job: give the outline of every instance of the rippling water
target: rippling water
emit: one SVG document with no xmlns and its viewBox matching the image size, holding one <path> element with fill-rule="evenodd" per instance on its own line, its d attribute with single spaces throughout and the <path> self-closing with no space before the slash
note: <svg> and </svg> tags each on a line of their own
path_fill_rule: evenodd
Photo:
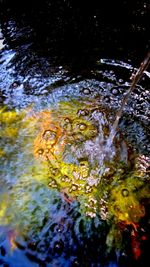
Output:
<svg viewBox="0 0 150 267">
<path fill-rule="evenodd" d="M 68 267 L 79 266 L 97 267 L 102 266 L 144 266 L 149 240 L 149 157 L 150 150 L 149 137 L 149 72 L 145 72 L 142 79 L 133 92 L 125 108 L 112 146 L 109 152 L 104 157 L 104 149 L 117 111 L 121 103 L 123 96 L 130 87 L 130 77 L 135 68 L 131 63 L 114 59 L 100 58 L 87 69 L 80 70 L 72 69 L 71 65 L 61 60 L 36 53 L 30 39 L 21 37 L 25 35 L 31 37 L 33 32 L 32 27 L 18 27 L 15 21 L 9 20 L 7 26 L 9 39 L 6 38 L 6 45 L 0 55 L 0 153 L 0 177 L 0 265 L 5 266 L 16 267 L 45 266 L 64 266 Z"/>
</svg>

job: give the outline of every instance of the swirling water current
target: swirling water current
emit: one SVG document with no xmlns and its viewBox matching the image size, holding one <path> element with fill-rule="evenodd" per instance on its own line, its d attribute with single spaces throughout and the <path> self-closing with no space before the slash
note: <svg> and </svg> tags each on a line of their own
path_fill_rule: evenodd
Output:
<svg viewBox="0 0 150 267">
<path fill-rule="evenodd" d="M 5 266 L 17 267 L 44 266 L 90 266 L 127 266 L 128 262 L 142 262 L 148 241 L 149 173 L 149 155 L 150 151 L 149 136 L 149 72 L 145 72 L 142 79 L 133 92 L 125 108 L 110 152 L 104 160 L 103 152 L 116 112 L 120 106 L 123 96 L 130 87 L 130 77 L 135 67 L 128 63 L 112 59 L 99 59 L 87 73 L 76 74 L 72 72 L 68 66 L 55 64 L 45 57 L 36 56 L 29 44 L 25 44 L 18 49 L 4 47 L 0 54 L 0 104 L 1 108 L 0 119 L 0 151 L 1 159 L 0 172 L 1 176 L 0 185 L 0 265 Z"/>
</svg>

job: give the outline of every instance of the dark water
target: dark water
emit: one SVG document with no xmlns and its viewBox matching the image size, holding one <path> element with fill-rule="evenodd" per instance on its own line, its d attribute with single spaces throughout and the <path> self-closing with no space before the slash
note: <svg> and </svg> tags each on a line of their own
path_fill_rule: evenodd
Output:
<svg viewBox="0 0 150 267">
<path fill-rule="evenodd" d="M 116 138 L 107 159 L 103 160 L 103 150 L 117 110 L 121 104 L 121 100 L 130 85 L 130 77 L 132 73 L 139 65 L 148 51 L 149 43 L 149 28 L 147 22 L 149 14 L 149 4 L 145 1 L 122 1 L 99 3 L 95 1 L 89 3 L 78 1 L 48 1 L 36 2 L 32 0 L 21 3 L 12 2 L 2 0 L 1 5 L 1 27 L 5 45 L 0 54 L 0 126 L 0 154 L 1 158 L 0 173 L 0 265 L 14 267 L 47 266 L 83 267 L 120 266 L 128 267 L 135 266 L 147 266 L 149 239 L 149 166 L 150 145 L 149 140 L 149 69 L 144 75 L 132 94 L 121 118 Z M 64 177 L 68 179 L 69 182 L 63 182 Z"/>
</svg>

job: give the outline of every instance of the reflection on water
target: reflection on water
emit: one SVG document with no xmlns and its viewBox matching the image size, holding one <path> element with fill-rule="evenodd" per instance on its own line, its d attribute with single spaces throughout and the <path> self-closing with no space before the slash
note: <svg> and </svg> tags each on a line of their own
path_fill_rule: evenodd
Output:
<svg viewBox="0 0 150 267">
<path fill-rule="evenodd" d="M 29 244 L 33 242 L 36 250 L 35 259 L 40 261 L 44 257 L 45 263 L 48 256 L 46 245 L 50 237 L 46 237 L 52 227 L 55 221 L 56 227 L 66 227 L 70 224 L 79 242 L 84 232 L 90 237 L 93 233 L 92 227 L 101 232 L 101 225 L 108 225 L 104 233 L 107 253 L 114 249 L 123 249 L 122 234 L 131 226 L 131 232 L 129 237 L 133 243 L 131 251 L 133 257 L 138 260 L 141 255 L 141 243 L 143 239 L 148 239 L 146 235 L 139 236 L 140 226 L 140 220 L 146 215 L 145 204 L 149 192 L 148 179 L 148 157 L 138 154 L 127 142 L 123 136 L 123 132 L 119 131 L 116 136 L 112 146 L 105 157 L 103 155 L 111 127 L 115 117 L 113 110 L 103 106 L 98 98 L 89 99 L 88 95 L 91 94 L 91 88 L 83 88 L 84 97 L 65 101 L 56 101 L 53 97 L 53 103 L 48 103 L 47 107 L 35 104 L 20 110 L 10 110 L 6 107 L 2 108 L 0 115 L 1 129 L 0 133 L 1 139 L 1 202 L 0 219 L 3 230 L 8 228 L 6 232 L 12 254 L 21 247 L 26 251 Z M 55 235 L 54 231 L 52 250 L 56 250 L 56 254 L 64 255 L 65 245 L 69 243 L 68 238 L 61 235 L 66 240 L 58 239 L 59 233 Z M 52 252 L 51 265 L 57 258 Z M 40 242 L 44 242 L 42 247 L 38 248 Z M 69 258 L 65 264 L 72 264 Z M 61 99 L 65 98 L 61 92 Z M 81 232 L 81 224 L 83 229 Z M 31 252 L 28 254 L 33 256 Z"/>
<path fill-rule="evenodd" d="M 0 28 L 0 51 L 4 46 L 3 41 L 4 41 L 1 30 Z"/>
<path fill-rule="evenodd" d="M 145 259 L 149 242 L 149 171 L 150 151 L 148 126 L 149 106 L 149 72 L 145 73 L 140 83 L 132 94 L 123 114 L 112 145 L 108 152 L 104 154 L 111 127 L 115 119 L 115 115 L 123 97 L 130 86 L 129 78 L 133 69 L 132 64 L 116 60 L 102 59 L 89 66 L 78 71 L 62 60 L 55 56 L 50 58 L 44 54 L 36 53 L 32 43 L 35 25 L 30 26 L 26 25 L 20 26 L 12 19 L 3 24 L 3 29 L 7 42 L 0 55 L 0 164 L 0 265 L 13 267 L 62 266 L 68 267 L 79 266 L 83 267 L 114 266 L 144 266 Z M 94 19 L 99 23 L 99 14 Z"/>
</svg>

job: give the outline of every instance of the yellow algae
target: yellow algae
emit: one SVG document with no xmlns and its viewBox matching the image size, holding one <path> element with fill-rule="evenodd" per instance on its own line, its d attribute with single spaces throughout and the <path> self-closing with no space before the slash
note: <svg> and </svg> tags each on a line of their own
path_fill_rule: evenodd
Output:
<svg viewBox="0 0 150 267">
<path fill-rule="evenodd" d="M 108 124 L 108 119 L 104 109 L 102 111 L 97 108 L 94 103 L 85 103 L 74 101 L 69 102 L 60 102 L 57 108 L 36 112 L 38 111 L 26 110 L 20 113 L 13 111 L 3 111 L 0 115 L 0 122 L 2 126 L 0 133 L 2 140 L 2 145 L 8 145 L 9 141 L 5 142 L 6 137 L 13 141 L 9 145 L 15 144 L 14 149 L 10 154 L 8 149 L 7 155 L 13 164 L 18 161 L 21 164 L 16 167 L 23 172 L 19 175 L 17 172 L 19 179 L 13 187 L 14 193 L 11 197 L 11 201 L 18 200 L 16 212 L 23 212 L 28 215 L 26 204 L 30 202 L 31 195 L 27 193 L 24 189 L 31 179 L 40 184 L 44 185 L 46 189 L 53 190 L 57 190 L 67 195 L 70 201 L 77 199 L 80 203 L 80 210 L 88 217 L 94 218 L 96 215 L 100 215 L 103 220 L 114 220 L 115 223 L 124 222 L 127 224 L 137 223 L 145 213 L 144 207 L 140 203 L 140 199 L 147 194 L 147 189 L 141 188 L 144 183 L 142 176 L 136 177 L 138 174 L 137 170 L 130 169 L 133 164 L 134 167 L 134 157 L 137 157 L 132 150 L 133 162 L 130 163 L 129 148 L 124 141 L 124 146 L 128 159 L 123 164 L 119 145 L 123 138 L 115 140 L 113 146 L 113 150 L 116 154 L 114 159 L 109 160 L 109 156 L 103 166 L 100 166 L 99 159 L 102 153 L 100 144 L 108 134 L 109 125 Z M 0 217 L 5 216 L 8 210 L 7 206 L 1 204 Z M 93 112 L 101 113 L 98 118 L 102 117 L 102 122 L 94 119 Z M 117 232 L 116 228 L 109 234 L 107 242 L 111 243 L 111 237 L 113 231 Z M 5 159 L 5 154 L 1 147 L 0 153 Z M 139 190 L 138 194 L 134 193 L 135 187 Z M 100 132 L 101 128 L 104 131 Z M 23 157 L 21 161 L 18 160 Z"/>
<path fill-rule="evenodd" d="M 5 157 L 6 155 L 5 151 L 1 148 L 0 149 L 0 157 Z"/>
<path fill-rule="evenodd" d="M 7 212 L 9 203 L 9 199 L 7 194 L 5 193 L 2 194 L 1 192 L 0 205 L 0 224 L 5 225 L 9 224 L 10 220 L 9 221 L 9 216 L 7 216 Z"/>
<path fill-rule="evenodd" d="M 6 210 L 7 205 L 6 207 L 6 203 L 2 202 L 0 206 L 0 217 L 1 219 L 4 215 Z"/>
<path fill-rule="evenodd" d="M 42 115 L 43 121 L 43 125 L 41 121 L 40 124 L 40 131 L 34 141 L 34 153 L 36 157 L 40 156 L 47 157 L 47 155 L 52 153 L 55 151 L 56 154 L 56 146 L 55 145 L 60 141 L 61 133 L 62 133 L 61 128 L 52 122 L 46 112 L 46 118 L 44 112 Z M 60 149 L 62 147 L 63 150 L 63 145 L 61 141 L 60 143 Z M 47 115 L 49 119 L 46 122 Z M 59 148 L 57 149 L 58 151 L 59 149 Z M 50 115 L 50 112 L 49 113 Z"/>
<path fill-rule="evenodd" d="M 18 122 L 19 121 L 24 117 L 25 113 L 23 112 L 20 113 L 15 111 L 11 111 L 1 110 L 0 115 L 0 121 L 2 125 L 3 125 L 3 124 L 7 126 Z"/>
<path fill-rule="evenodd" d="M 103 155 L 103 142 L 105 143 L 109 134 L 110 124 L 109 116 L 108 112 L 95 104 L 75 101 L 68 102 L 60 102 L 56 108 L 50 108 L 46 110 L 36 111 L 31 108 L 20 112 L 3 110 L 0 111 L 0 155 L 3 163 L 1 166 L 3 179 L 12 185 L 8 195 L 2 193 L 0 201 L 0 222 L 3 226 L 9 224 L 18 231 L 10 235 L 10 242 L 12 251 L 16 246 L 15 241 L 16 235 L 25 236 L 30 232 L 43 228 L 43 220 L 58 210 L 54 206 L 60 203 L 60 197 L 70 204 L 76 200 L 78 203 L 78 211 L 87 222 L 98 219 L 106 221 L 109 227 L 109 231 L 106 238 L 106 244 L 109 251 L 112 247 L 119 248 L 122 241 L 122 230 L 130 224 L 136 232 L 140 220 L 145 214 L 145 208 L 142 199 L 147 199 L 150 191 L 148 184 L 149 178 L 145 178 L 147 172 L 139 170 L 139 160 L 138 156 L 130 146 L 124 141 L 122 136 L 118 134 L 114 140 L 112 150 L 103 161 L 100 160 Z M 114 156 L 110 155 L 113 151 Z M 122 147 L 124 156 L 122 156 Z"/>
<path fill-rule="evenodd" d="M 0 122 L 1 126 L 0 131 L 0 137 L 6 139 L 11 139 L 15 141 L 15 140 L 17 137 L 20 127 L 20 123 L 22 119 L 25 115 L 24 112 L 19 113 L 15 111 L 1 111 L 0 114 Z"/>
<path fill-rule="evenodd" d="M 17 137 L 18 131 L 18 129 L 10 127 L 8 128 L 6 128 L 2 133 L 5 137 L 9 138 L 13 138 Z"/>
<path fill-rule="evenodd" d="M 117 185 L 111 188 L 111 194 L 108 205 L 109 213 L 113 215 L 118 222 L 120 221 L 137 223 L 140 219 L 142 217 L 145 215 L 145 211 L 144 207 L 140 203 L 140 197 L 143 198 L 143 193 L 139 198 L 139 193 L 141 191 L 140 187 L 142 184 L 141 177 L 134 177 L 134 175 L 130 177 L 128 177 Z M 135 187 L 139 192 L 135 192 Z"/>
</svg>

